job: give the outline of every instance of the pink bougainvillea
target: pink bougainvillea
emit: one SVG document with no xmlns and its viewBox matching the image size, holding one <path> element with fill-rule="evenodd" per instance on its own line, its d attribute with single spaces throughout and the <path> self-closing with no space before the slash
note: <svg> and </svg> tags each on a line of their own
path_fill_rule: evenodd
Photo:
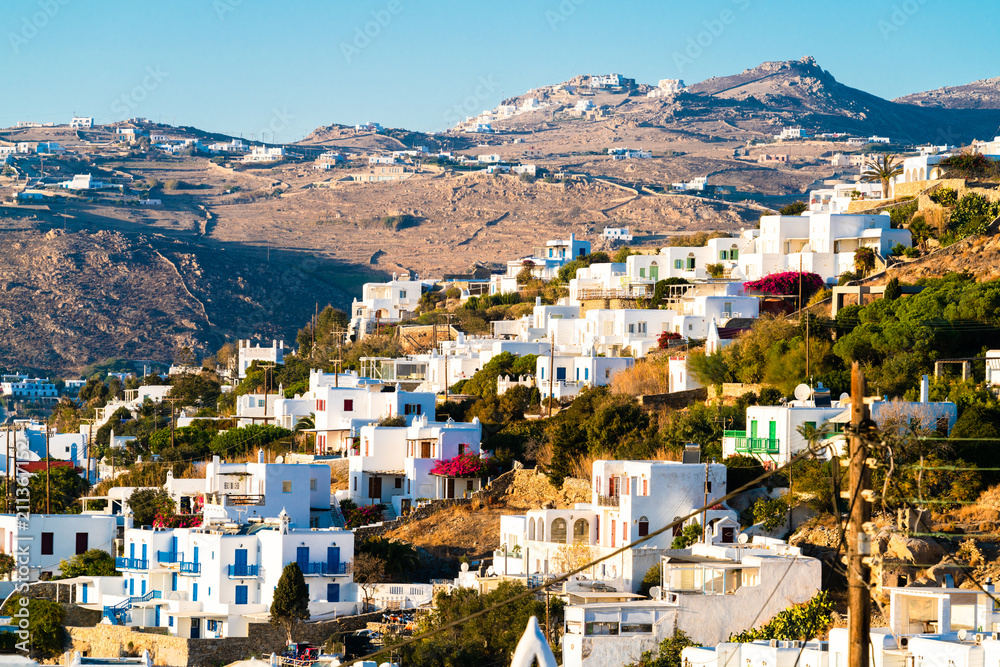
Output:
<svg viewBox="0 0 1000 667">
<path fill-rule="evenodd" d="M 803 297 L 806 298 L 825 284 L 822 277 L 815 273 L 792 271 L 770 274 L 758 280 L 745 282 L 743 287 L 749 291 L 756 291 L 776 295 L 798 295 L 800 287 L 800 275 L 801 277 L 801 286 Z"/>
<path fill-rule="evenodd" d="M 173 503 L 170 503 L 170 511 L 165 512 L 162 510 L 158 511 L 153 522 L 153 527 L 174 528 L 185 528 L 200 527 L 202 524 L 202 517 L 201 512 L 204 506 L 204 495 L 200 494 L 192 499 L 191 514 L 174 514 L 172 511 Z"/>
<path fill-rule="evenodd" d="M 493 473 L 497 467 L 491 459 L 482 458 L 475 454 L 463 454 L 447 460 L 437 460 L 429 474 L 449 477 L 466 478 L 484 477 Z"/>
</svg>

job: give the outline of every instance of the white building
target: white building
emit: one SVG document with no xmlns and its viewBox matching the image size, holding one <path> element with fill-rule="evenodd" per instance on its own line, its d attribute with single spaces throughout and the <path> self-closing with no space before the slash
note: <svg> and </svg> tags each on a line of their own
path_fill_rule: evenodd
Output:
<svg viewBox="0 0 1000 667">
<path fill-rule="evenodd" d="M 272 340 L 272 345 L 268 347 L 263 347 L 259 344 L 252 345 L 249 339 L 241 339 L 238 343 L 238 372 L 240 378 L 245 378 L 248 369 L 255 360 L 260 364 L 283 364 L 285 350 L 283 341 Z"/>
<path fill-rule="evenodd" d="M 987 384 L 993 387 L 1000 387 L 1000 350 L 989 350 L 986 354 L 986 375 L 985 380 Z"/>
<path fill-rule="evenodd" d="M 978 153 L 995 158 L 1000 156 L 1000 136 L 995 136 L 992 141 L 973 141 L 972 146 L 973 150 Z"/>
<path fill-rule="evenodd" d="M 671 97 L 683 91 L 685 87 L 684 81 L 679 79 L 663 79 L 658 82 L 658 87 L 648 92 L 646 97 L 650 98 Z"/>
<path fill-rule="evenodd" d="M 871 664 L 880 667 L 899 665 L 960 665 L 965 667 L 993 664 L 1000 660 L 1000 641 L 997 637 L 1000 619 L 992 599 L 996 588 L 989 582 L 982 587 L 986 590 L 956 588 L 946 580 L 940 587 L 912 587 L 883 589 L 889 593 L 888 627 L 870 628 L 869 640 Z M 820 667 L 846 665 L 851 648 L 847 628 L 830 628 L 828 641 L 816 642 L 761 641 L 741 644 L 721 643 L 715 646 L 682 649 L 683 663 L 707 667 L 789 665 L 799 664 Z"/>
<path fill-rule="evenodd" d="M 58 401 L 58 392 L 54 384 L 47 379 L 37 378 L 31 378 L 21 375 L 4 375 L 0 384 L 0 395 L 17 400 L 36 402 L 53 402 Z"/>
<path fill-rule="evenodd" d="M 64 188 L 74 190 L 79 190 L 100 189 L 106 186 L 106 183 L 99 181 L 93 179 L 92 175 L 88 174 L 78 174 L 73 176 L 70 180 L 60 182 L 58 186 Z"/>
<path fill-rule="evenodd" d="M 672 189 L 678 191 L 703 191 L 707 189 L 707 176 L 698 176 L 686 182 L 678 182 L 672 183 Z"/>
<path fill-rule="evenodd" d="M 42 573 L 60 574 L 60 560 L 68 560 L 91 549 L 100 549 L 114 556 L 114 542 L 117 535 L 117 519 L 112 516 L 85 516 L 69 514 L 60 515 L 50 514 L 28 514 L 28 519 L 14 514 L 1 514 L 0 519 L 0 553 L 11 555 L 22 565 L 28 567 L 28 575 L 19 578 L 30 581 L 37 581 Z M 26 554 L 28 563 L 20 562 Z"/>
<path fill-rule="evenodd" d="M 561 355 L 557 352 L 554 358 L 547 355 L 539 356 L 536 361 L 536 371 L 537 385 L 543 398 L 552 397 L 558 400 L 574 398 L 584 387 L 605 386 L 610 384 L 614 375 L 633 366 L 635 361 L 632 357 L 603 357 L 592 354 L 580 355 Z"/>
<path fill-rule="evenodd" d="M 877 256 L 885 258 L 896 244 L 911 246 L 910 231 L 903 229 L 892 229 L 888 213 L 876 215 L 853 215 L 808 211 L 799 216 L 768 215 L 761 218 L 759 236 L 753 239 L 753 247 L 740 253 L 737 265 L 746 280 L 755 280 L 772 273 L 798 270 L 819 274 L 827 283 L 834 282 L 842 273 L 854 270 L 854 252 L 860 247 L 871 248 Z"/>
<path fill-rule="evenodd" d="M 397 514 L 402 513 L 418 502 L 436 499 L 459 498 L 480 490 L 481 477 L 461 478 L 431 473 L 437 463 L 460 456 L 486 457 L 481 450 L 481 425 L 477 419 L 467 423 L 433 421 L 424 415 L 413 419 L 407 427 L 364 426 L 347 453 L 350 475 L 348 495 L 357 505 L 386 504 Z"/>
<path fill-rule="evenodd" d="M 550 280 L 556 277 L 560 268 L 573 260 L 591 254 L 591 242 L 576 239 L 575 234 L 571 234 L 569 239 L 548 240 L 544 246 L 535 246 L 531 256 L 508 261 L 506 273 L 493 275 L 490 282 L 490 294 L 512 293 L 518 291 L 517 276 L 523 269 L 528 268 L 533 277 L 544 280 Z"/>
<path fill-rule="evenodd" d="M 775 139 L 780 141 L 789 140 L 799 140 L 807 138 L 808 136 L 801 127 L 786 127 L 777 135 L 775 135 Z"/>
<path fill-rule="evenodd" d="M 851 202 L 859 201 L 882 200 L 882 188 L 880 182 L 857 182 L 837 184 L 831 188 L 809 191 L 809 210 L 816 213 L 849 214 Z M 857 156 L 850 156 L 852 164 Z"/>
<path fill-rule="evenodd" d="M 898 184 L 933 180 L 942 178 L 946 170 L 940 163 L 952 156 L 951 152 L 941 154 L 923 154 L 905 158 L 902 163 L 902 172 L 891 180 L 891 185 L 894 189 Z"/>
<path fill-rule="evenodd" d="M 608 554 L 690 513 L 726 493 L 726 469 L 722 464 L 684 463 L 661 461 L 594 461 L 592 476 L 592 502 L 576 504 L 572 509 L 531 510 L 525 515 L 501 516 L 500 547 L 494 555 L 494 570 L 501 575 L 525 575 L 559 573 L 568 570 L 569 547 L 580 545 L 587 562 Z M 594 567 L 584 575 L 585 579 L 604 582 L 626 593 L 635 591 L 648 570 L 658 562 L 683 527 L 679 526 L 672 532 L 662 533 L 637 546 Z M 709 511 L 705 515 L 714 542 L 735 544 L 738 531 L 735 511 L 723 508 Z"/>
<path fill-rule="evenodd" d="M 602 234 L 602 238 L 613 241 L 630 242 L 633 240 L 633 236 L 630 231 L 630 227 L 604 227 Z"/>
<path fill-rule="evenodd" d="M 354 551 L 354 535 L 349 531 L 330 529 L 312 530 L 292 525 L 287 514 L 248 525 L 225 523 L 190 529 L 151 530 L 128 528 L 125 532 L 125 556 L 115 559 L 124 576 L 110 583 L 107 578 L 88 577 L 76 584 L 77 601 L 81 606 L 102 611 L 110 623 L 165 630 L 170 635 L 186 638 L 246 637 L 249 623 L 265 623 L 277 583 L 286 564 L 296 563 L 304 574 L 309 592 L 309 608 L 312 619 L 353 614 L 358 609 L 357 592 L 351 573 Z"/>
<path fill-rule="evenodd" d="M 731 633 L 763 623 L 790 605 L 807 601 L 819 591 L 822 583 L 821 562 L 780 541 L 755 539 L 754 543 L 745 545 L 697 544 L 688 550 L 676 551 L 662 559 L 661 586 L 652 600 L 617 603 L 594 603 L 568 606 L 565 610 L 564 663 L 567 667 L 587 667 L 636 662 L 644 651 L 655 650 L 661 642 L 680 630 L 702 645 L 724 642 Z"/>
<path fill-rule="evenodd" d="M 243 156 L 242 161 L 246 163 L 259 163 L 279 161 L 286 156 L 286 152 L 284 148 L 279 146 L 274 147 L 260 146 L 252 146 L 249 153 Z"/>
<path fill-rule="evenodd" d="M 389 324 L 410 318 L 419 305 L 422 294 L 430 287 L 425 281 L 395 279 L 382 283 L 366 283 L 363 287 L 362 299 L 353 301 L 351 308 L 351 321 L 349 325 L 348 338 L 359 340 L 375 329 L 381 323 Z"/>
</svg>

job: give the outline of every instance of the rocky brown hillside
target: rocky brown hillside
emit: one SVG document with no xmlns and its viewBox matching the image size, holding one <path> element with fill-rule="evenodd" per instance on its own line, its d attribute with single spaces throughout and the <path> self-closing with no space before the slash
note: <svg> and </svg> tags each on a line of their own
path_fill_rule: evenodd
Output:
<svg viewBox="0 0 1000 667">
<path fill-rule="evenodd" d="M 1000 77 L 993 77 L 972 82 L 964 85 L 945 87 L 934 90 L 906 95 L 892 100 L 897 103 L 929 107 L 938 107 L 950 109 L 1000 109 Z"/>
<path fill-rule="evenodd" d="M 127 235 L 117 231 L 54 228 L 42 222 L 15 225 L 0 216 L 5 243 L 0 244 L 0 331 L 4 332 L 0 353 L 0 367 L 44 370 L 70 376 L 89 364 L 109 358 L 170 361 L 178 347 L 189 346 L 203 353 L 216 350 L 227 337 L 285 337 L 302 325 L 316 301 L 344 306 L 349 297 L 329 283 L 322 273 L 332 265 L 274 252 L 269 263 L 258 255 L 168 240 L 156 235 Z M 289 308 L 290 303 L 302 304 L 302 309 Z"/>
</svg>

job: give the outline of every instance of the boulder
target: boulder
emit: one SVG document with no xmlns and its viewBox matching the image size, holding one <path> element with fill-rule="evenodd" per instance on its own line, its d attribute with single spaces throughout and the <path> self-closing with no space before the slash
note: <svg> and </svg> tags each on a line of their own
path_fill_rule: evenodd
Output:
<svg viewBox="0 0 1000 667">
<path fill-rule="evenodd" d="M 886 557 L 909 562 L 922 567 L 930 567 L 938 563 L 946 553 L 936 540 L 907 536 L 900 533 L 893 533 L 889 539 L 886 551 Z"/>
</svg>

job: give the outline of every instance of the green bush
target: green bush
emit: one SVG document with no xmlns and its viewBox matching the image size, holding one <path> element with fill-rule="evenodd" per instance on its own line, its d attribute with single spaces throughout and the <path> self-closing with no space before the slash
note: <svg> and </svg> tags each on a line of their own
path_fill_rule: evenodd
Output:
<svg viewBox="0 0 1000 667">
<path fill-rule="evenodd" d="M 696 522 L 695 523 L 685 526 L 679 535 L 675 537 L 671 545 L 671 549 L 684 549 L 702 540 L 702 529 L 700 523 Z"/>
<path fill-rule="evenodd" d="M 209 443 L 210 450 L 214 453 L 220 454 L 225 453 L 230 455 L 237 454 L 242 454 L 273 445 L 277 441 L 289 438 L 293 435 L 290 430 L 272 425 L 253 425 L 229 430 L 218 434 Z"/>
<path fill-rule="evenodd" d="M 783 498 L 779 497 L 774 499 L 767 499 L 761 498 L 757 500 L 753 507 L 753 512 L 754 518 L 757 523 L 761 523 L 764 530 L 769 532 L 774 530 L 785 524 L 789 507 L 788 502 Z"/>
<path fill-rule="evenodd" d="M 824 634 L 832 623 L 831 615 L 835 606 L 826 591 L 822 591 L 807 602 L 792 606 L 780 612 L 758 629 L 749 629 L 731 636 L 727 641 L 737 643 L 744 643 L 761 640 L 812 640 Z"/>
<path fill-rule="evenodd" d="M 958 201 L 957 192 L 954 188 L 940 188 L 929 195 L 929 197 L 932 201 L 942 206 L 949 207 L 954 207 Z"/>
</svg>

